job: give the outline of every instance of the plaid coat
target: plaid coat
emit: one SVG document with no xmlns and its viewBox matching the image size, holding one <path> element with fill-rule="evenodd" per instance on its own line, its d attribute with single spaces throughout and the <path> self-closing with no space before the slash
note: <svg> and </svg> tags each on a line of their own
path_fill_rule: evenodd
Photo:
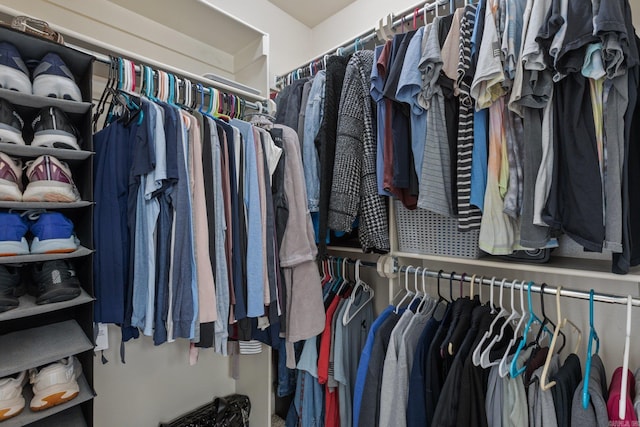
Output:
<svg viewBox="0 0 640 427">
<path fill-rule="evenodd" d="M 364 251 L 388 252 L 390 246 L 386 199 L 378 194 L 376 176 L 376 130 L 370 93 L 370 78 L 374 55 L 372 51 L 361 51 L 354 53 L 347 66 L 339 109 L 335 158 L 329 208 L 329 228 L 340 231 L 351 231 L 354 220 L 359 217 L 359 236 L 361 245 Z"/>
</svg>

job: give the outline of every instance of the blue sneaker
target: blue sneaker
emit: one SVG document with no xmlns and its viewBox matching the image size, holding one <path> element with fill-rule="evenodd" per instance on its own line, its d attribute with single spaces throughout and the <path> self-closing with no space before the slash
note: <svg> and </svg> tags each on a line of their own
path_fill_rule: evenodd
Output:
<svg viewBox="0 0 640 427">
<path fill-rule="evenodd" d="M 30 94 L 32 93 L 32 85 L 29 76 L 29 71 L 15 46 L 7 42 L 0 42 L 0 88 L 7 89 Z"/>
<path fill-rule="evenodd" d="M 10 212 L 0 212 L 0 256 L 12 256 L 29 254 L 29 246 L 25 237 L 29 229 L 29 222 L 18 213 Z"/>
<path fill-rule="evenodd" d="M 30 230 L 34 237 L 31 244 L 31 254 L 44 254 L 67 253 L 73 252 L 78 249 L 79 242 L 74 233 L 74 227 L 72 222 L 62 214 L 58 212 L 43 212 L 29 215 L 30 220 L 35 220 L 31 225 Z"/>
<path fill-rule="evenodd" d="M 57 98 L 76 101 L 82 101 L 82 96 L 79 88 L 76 83 L 73 75 L 60 56 L 54 53 L 47 53 L 33 72 L 33 94 L 41 96 Z"/>
</svg>

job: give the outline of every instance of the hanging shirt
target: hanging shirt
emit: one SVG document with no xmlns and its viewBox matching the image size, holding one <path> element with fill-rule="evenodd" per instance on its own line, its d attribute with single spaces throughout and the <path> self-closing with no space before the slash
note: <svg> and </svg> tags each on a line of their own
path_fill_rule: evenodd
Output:
<svg viewBox="0 0 640 427">
<path fill-rule="evenodd" d="M 484 31 L 482 35 L 482 43 L 479 50 L 478 61 L 470 91 L 471 96 L 476 100 L 476 110 L 480 110 L 488 107 L 494 102 L 506 93 L 502 85 L 505 79 L 504 68 L 502 64 L 499 37 L 496 26 L 497 0 L 487 0 L 488 3 L 485 10 L 484 23 Z"/>
<path fill-rule="evenodd" d="M 558 426 L 552 392 L 550 389 L 545 391 L 540 388 L 540 380 L 544 367 L 542 366 L 533 372 L 528 388 L 529 422 L 529 426 L 538 427 L 554 427 Z M 549 378 L 553 377 L 559 369 L 560 364 L 558 355 L 553 355 L 551 361 L 548 372 Z"/>
<path fill-rule="evenodd" d="M 422 175 L 418 200 L 418 207 L 446 216 L 453 216 L 453 204 L 451 190 L 450 155 L 442 90 L 438 82 L 442 65 L 438 34 L 440 18 L 436 17 L 431 26 L 420 63 L 420 68 L 425 72 L 422 89 L 424 101 L 428 103 L 427 113 L 427 136 L 423 158 Z"/>
<path fill-rule="evenodd" d="M 637 425 L 638 420 L 634 411 L 633 400 L 635 396 L 635 379 L 633 373 L 628 369 L 626 373 L 627 377 L 627 382 L 626 399 L 624 403 L 626 408 L 624 418 L 621 418 L 619 412 L 619 403 L 622 396 L 622 376 L 624 373 L 621 366 L 614 371 L 609 389 L 609 396 L 607 402 L 608 413 L 610 422 L 614 422 L 618 425 L 625 426 L 630 426 Z"/>
<path fill-rule="evenodd" d="M 372 350 L 377 332 L 380 327 L 393 312 L 395 307 L 390 305 L 385 308 L 375 320 L 372 324 L 370 329 L 358 363 L 356 378 L 354 385 L 353 402 L 353 426 L 358 426 L 362 400 L 366 378 Z"/>
<path fill-rule="evenodd" d="M 260 206 L 260 193 L 258 177 L 256 146 L 252 127 L 249 123 L 236 119 L 231 119 L 230 124 L 238 128 L 242 135 L 243 141 L 245 170 L 244 183 L 244 205 L 246 210 L 247 224 L 247 239 L 251 244 L 251 249 L 246 252 L 247 278 L 247 317 L 253 317 L 263 316 L 264 312 L 263 296 L 265 279 L 264 275 L 262 235 L 261 229 L 262 225 Z"/>
<path fill-rule="evenodd" d="M 405 57 L 397 88 L 396 99 L 401 102 L 409 105 L 411 132 L 411 147 L 414 164 L 414 168 L 419 182 L 421 178 L 421 171 L 423 160 L 424 148 L 426 137 L 426 115 L 425 110 L 419 99 L 421 93 L 422 75 L 418 67 L 419 62 L 421 55 L 423 36 L 425 31 L 425 27 L 419 28 L 411 39 L 407 48 Z"/>
<path fill-rule="evenodd" d="M 506 132 L 504 120 L 504 98 L 501 98 L 490 107 L 490 140 L 487 187 L 479 240 L 479 247 L 486 252 L 496 255 L 504 255 L 512 253 L 518 241 L 517 234 L 517 224 L 515 220 L 503 212 L 504 203 L 500 194 L 499 181 L 502 168 L 501 163 L 503 152 L 506 148 Z"/>
<path fill-rule="evenodd" d="M 314 77 L 305 109 L 306 108 L 304 123 L 304 138 L 302 141 L 302 148 L 305 182 L 307 190 L 308 206 L 310 212 L 317 212 L 319 209 L 319 193 L 320 189 L 319 162 L 318 153 L 314 142 L 323 119 L 324 97 L 326 77 L 326 71 L 322 70 Z"/>
<path fill-rule="evenodd" d="M 577 387 L 573 396 L 571 411 L 571 427 L 577 427 L 586 426 L 609 427 L 609 419 L 607 411 L 607 379 L 605 369 L 602 361 L 598 354 L 593 354 L 591 360 L 591 365 L 590 374 L 588 380 L 588 392 L 589 396 L 587 408 L 583 408 L 583 389 L 585 380 L 582 380 Z"/>
</svg>

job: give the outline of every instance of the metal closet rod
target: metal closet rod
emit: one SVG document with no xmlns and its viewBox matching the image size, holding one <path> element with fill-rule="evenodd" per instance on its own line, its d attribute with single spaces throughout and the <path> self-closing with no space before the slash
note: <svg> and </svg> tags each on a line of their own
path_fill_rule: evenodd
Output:
<svg viewBox="0 0 640 427">
<path fill-rule="evenodd" d="M 627 296 L 594 292 L 594 301 L 615 304 L 627 305 Z M 577 299 L 590 300 L 590 295 L 588 292 L 562 287 L 559 295 Z M 472 276 L 465 273 L 461 274 L 456 274 L 449 272 L 443 272 L 440 278 L 467 282 L 471 282 Z M 533 283 L 531 287 L 532 292 L 556 295 L 558 291 L 556 287 L 545 285 L 543 289 L 540 285 Z M 423 267 L 401 266 L 396 266 L 395 270 L 399 273 L 414 273 L 422 274 Z M 517 280 L 506 280 L 511 285 L 515 281 L 514 289 L 527 291 L 529 282 Z M 476 275 L 475 283 L 490 286 L 492 278 L 484 276 L 484 278 L 480 275 Z M 439 271 L 427 269 L 426 277 L 438 277 Z M 632 298 L 632 306 L 640 307 L 640 298 Z M 503 279 L 495 278 L 494 285 L 499 284 Z"/>
<path fill-rule="evenodd" d="M 376 29 L 372 29 L 367 31 L 345 43 L 318 56 L 308 61 L 301 67 L 295 69 L 276 78 L 277 83 L 282 82 L 287 76 L 300 70 L 305 69 L 313 63 L 321 61 L 326 56 L 336 54 L 341 49 L 344 54 L 348 53 L 355 49 L 357 44 L 362 46 L 371 41 L 377 37 Z M 400 17 L 393 21 L 392 28 L 395 28 L 408 22 L 411 24 L 412 20 L 416 14 L 421 18 L 425 13 L 435 9 L 437 4 L 439 6 L 455 4 L 455 0 L 437 0 L 429 3 L 425 3 L 421 8 L 414 7 L 400 14 Z M 453 9 L 449 12 L 453 13 Z"/>
</svg>

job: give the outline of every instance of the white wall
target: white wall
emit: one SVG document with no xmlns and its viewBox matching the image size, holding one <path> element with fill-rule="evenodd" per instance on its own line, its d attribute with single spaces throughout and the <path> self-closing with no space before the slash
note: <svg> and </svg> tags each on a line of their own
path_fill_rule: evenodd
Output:
<svg viewBox="0 0 640 427">
<path fill-rule="evenodd" d="M 310 56 L 312 49 L 312 36 L 311 31 L 307 26 L 296 20 L 266 0 L 205 0 L 222 9 L 270 35 L 270 50 L 269 54 L 270 66 L 270 81 L 273 86 L 274 77 L 296 67 Z"/>
<path fill-rule="evenodd" d="M 420 6 L 425 2 L 418 3 L 414 0 L 399 0 L 391 2 L 387 0 L 357 0 L 320 24 L 313 28 L 312 32 L 313 44 L 313 51 L 306 60 L 323 53 L 338 46 L 346 40 L 349 40 L 363 33 L 376 28 L 378 21 L 390 13 L 396 14 Z"/>
</svg>

